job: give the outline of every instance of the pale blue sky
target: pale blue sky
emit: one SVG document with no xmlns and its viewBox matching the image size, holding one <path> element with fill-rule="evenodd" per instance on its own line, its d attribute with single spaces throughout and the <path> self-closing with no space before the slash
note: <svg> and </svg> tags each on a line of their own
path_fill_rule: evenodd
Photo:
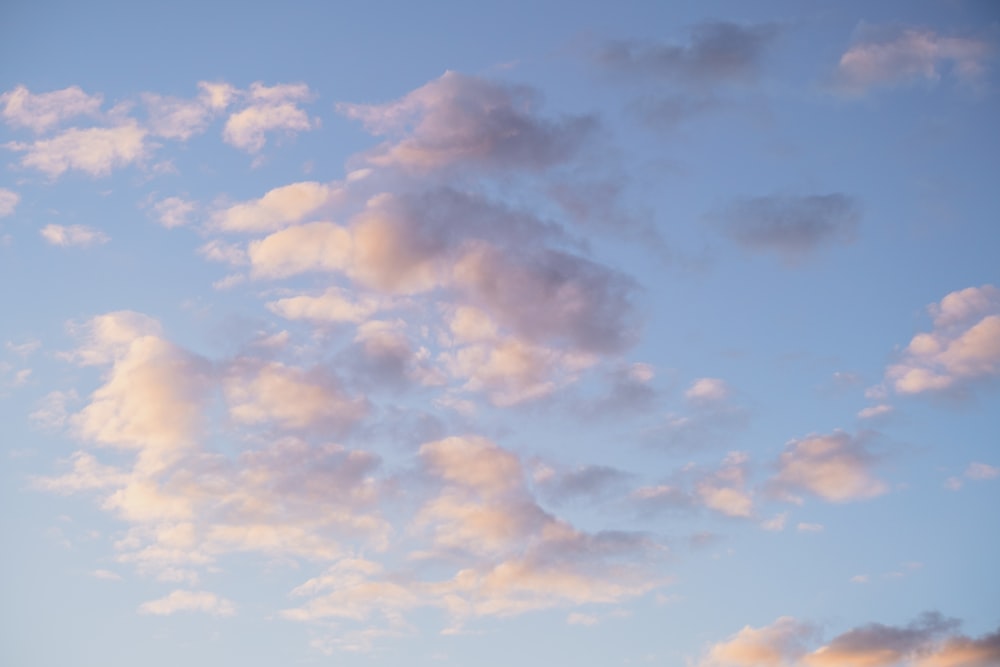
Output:
<svg viewBox="0 0 1000 667">
<path fill-rule="evenodd" d="M 986 667 L 1000 664 L 997 509 L 1000 505 L 1000 240 L 996 176 L 1000 171 L 1000 13 L 986 1 L 878 2 L 363 3 L 11 2 L 0 11 L 0 395 L 1 662 L 6 665 L 550 665 Z"/>
</svg>

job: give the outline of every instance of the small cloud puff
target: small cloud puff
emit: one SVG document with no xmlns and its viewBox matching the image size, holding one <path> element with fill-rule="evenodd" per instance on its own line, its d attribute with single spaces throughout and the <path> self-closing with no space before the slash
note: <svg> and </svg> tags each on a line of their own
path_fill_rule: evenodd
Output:
<svg viewBox="0 0 1000 667">
<path fill-rule="evenodd" d="M 4 188 L 0 188 L 0 218 L 6 217 L 13 214 L 20 200 L 20 195 L 13 191 Z"/>
<path fill-rule="evenodd" d="M 82 225 L 60 226 L 62 225 L 49 224 L 40 230 L 40 235 L 50 244 L 64 247 L 71 246 L 77 246 L 84 247 L 92 245 L 99 245 L 109 241 L 110 237 L 102 231 Z"/>
<path fill-rule="evenodd" d="M 927 392 L 964 392 L 977 382 L 997 377 L 1000 373 L 1000 289 L 992 285 L 979 287 L 972 287 L 950 293 L 939 302 L 928 307 L 934 326 L 931 332 L 917 334 L 904 351 L 899 361 L 888 368 L 885 375 L 887 384 L 899 394 L 917 394 Z"/>
<path fill-rule="evenodd" d="M 787 498 L 794 499 L 794 492 L 806 492 L 827 501 L 838 503 L 868 499 L 886 493 L 889 487 L 874 475 L 873 470 L 877 458 L 869 449 L 864 438 L 852 436 L 842 431 L 836 431 L 829 435 L 811 435 L 799 440 L 793 440 L 788 443 L 778 462 L 779 471 L 769 484 L 771 488 Z"/>
</svg>

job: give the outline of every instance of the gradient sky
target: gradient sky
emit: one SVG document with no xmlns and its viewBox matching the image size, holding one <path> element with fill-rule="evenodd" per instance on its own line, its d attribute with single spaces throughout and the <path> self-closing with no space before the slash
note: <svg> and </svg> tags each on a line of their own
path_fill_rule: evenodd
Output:
<svg viewBox="0 0 1000 667">
<path fill-rule="evenodd" d="M 350 666 L 987 667 L 1000 665 L 1000 195 L 1000 11 L 988 0 L 870 2 L 143 2 L 14 0 L 0 8 L 0 461 L 0 663 L 14 667 L 332 664 Z"/>
</svg>

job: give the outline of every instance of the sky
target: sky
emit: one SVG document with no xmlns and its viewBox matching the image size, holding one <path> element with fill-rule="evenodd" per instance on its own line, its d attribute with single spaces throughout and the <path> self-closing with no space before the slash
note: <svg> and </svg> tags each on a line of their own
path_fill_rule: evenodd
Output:
<svg viewBox="0 0 1000 667">
<path fill-rule="evenodd" d="M 13 667 L 205 665 L 811 667 L 995 667 L 1000 664 L 1000 194 L 1000 10 L 989 0 L 853 2 L 388 2 L 70 2 L 11 0 L 0 9 L 0 660 Z"/>
</svg>

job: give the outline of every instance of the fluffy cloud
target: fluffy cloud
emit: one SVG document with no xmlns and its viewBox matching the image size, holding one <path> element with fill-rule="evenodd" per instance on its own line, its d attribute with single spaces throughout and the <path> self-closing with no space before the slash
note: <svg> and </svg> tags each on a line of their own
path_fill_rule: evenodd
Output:
<svg viewBox="0 0 1000 667">
<path fill-rule="evenodd" d="M 144 93 L 141 98 L 147 109 L 148 118 L 147 122 L 150 132 L 154 136 L 185 141 L 206 130 L 212 115 L 212 109 L 200 100 L 192 100 L 163 96 L 151 93 Z"/>
<path fill-rule="evenodd" d="M 798 657 L 805 653 L 805 645 L 817 636 L 817 630 L 812 626 L 790 617 L 781 617 L 772 624 L 761 628 L 745 627 L 729 639 L 712 647 L 700 664 L 700 667 L 790 667 Z"/>
<path fill-rule="evenodd" d="M 640 487 L 632 492 L 631 500 L 641 513 L 657 513 L 665 511 L 688 511 L 702 507 L 732 518 L 751 518 L 754 514 L 753 496 L 747 485 L 749 458 L 744 452 L 729 452 L 717 468 L 705 470 L 694 466 L 687 466 L 666 483 Z"/>
<path fill-rule="evenodd" d="M 21 85 L 0 95 L 0 105 L 4 106 L 0 114 L 9 125 L 31 128 L 35 133 L 42 133 L 56 126 L 65 120 L 80 115 L 98 115 L 103 101 L 101 95 L 88 95 L 76 85 L 60 90 L 39 94 L 32 94 L 25 86 Z"/>
<path fill-rule="evenodd" d="M 211 220 L 214 227 L 222 231 L 231 232 L 264 232 L 273 231 L 299 222 L 322 207 L 333 203 L 343 191 L 336 187 L 315 182 L 299 182 L 269 190 L 262 198 L 232 205 L 213 214 Z"/>
<path fill-rule="evenodd" d="M 308 372 L 276 362 L 260 365 L 247 361 L 234 364 L 228 374 L 224 386 L 231 416 L 238 422 L 249 424 L 275 422 L 290 429 L 306 429 L 321 428 L 329 432 L 343 434 L 367 412 L 366 400 L 348 396 L 329 372 L 319 369 Z"/>
<path fill-rule="evenodd" d="M 6 217 L 13 214 L 20 200 L 20 196 L 15 192 L 4 188 L 0 188 L 0 218 Z"/>
<path fill-rule="evenodd" d="M 369 131 L 377 135 L 402 135 L 400 139 L 388 141 L 367 156 L 374 165 L 390 165 L 416 170 L 436 169 L 458 164 L 495 168 L 518 168 L 541 169 L 563 161 L 572 155 L 596 128 L 594 119 L 585 115 L 549 120 L 536 117 L 537 94 L 529 88 L 502 84 L 450 71 L 396 101 L 380 105 L 340 104 L 338 109 L 348 117 L 360 120 Z"/>
<path fill-rule="evenodd" d="M 691 385 L 685 392 L 685 398 L 695 403 L 711 403 L 727 399 L 731 393 L 731 388 L 724 380 L 716 378 L 701 378 L 694 381 Z"/>
<path fill-rule="evenodd" d="M 139 608 L 139 613 L 155 615 L 169 615 L 179 612 L 189 612 L 193 611 L 206 613 L 217 616 L 233 616 L 236 612 L 236 607 L 232 602 L 213 593 L 202 591 L 174 590 L 165 597 L 143 603 Z"/>
<path fill-rule="evenodd" d="M 107 242 L 111 239 L 102 231 L 82 225 L 75 225 L 65 226 L 50 224 L 40 229 L 40 234 L 48 243 L 59 246 L 86 246 L 102 244 Z"/>
<path fill-rule="evenodd" d="M 28 144 L 16 142 L 7 145 L 12 149 L 26 154 L 21 158 L 21 166 L 38 170 L 53 178 L 57 178 L 68 170 L 78 170 L 96 177 L 108 175 L 112 169 L 142 161 L 150 153 L 146 140 L 148 132 L 132 119 L 114 127 L 81 129 L 75 128 L 66 130 L 49 139 L 40 139 Z"/>
<path fill-rule="evenodd" d="M 344 322 L 361 323 L 375 313 L 380 307 L 380 300 L 372 297 L 356 297 L 352 292 L 338 287 L 332 287 L 317 296 L 301 295 L 282 298 L 268 303 L 267 307 L 274 313 L 291 320 L 304 320 L 316 322 Z"/>
<path fill-rule="evenodd" d="M 778 618 L 772 625 L 759 628 L 747 627 L 729 639 L 710 648 L 698 667 L 988 667 L 1000 661 L 1000 630 L 979 638 L 970 638 L 957 633 L 958 622 L 932 612 L 924 614 L 906 626 L 892 626 L 873 623 L 850 629 L 817 648 L 809 648 L 820 636 L 815 626 L 787 617 Z"/>
<path fill-rule="evenodd" d="M 269 87 L 259 83 L 253 83 L 245 97 L 248 101 L 247 106 L 241 110 L 230 115 L 226 122 L 223 132 L 223 138 L 227 143 L 251 153 L 258 153 L 266 144 L 268 132 L 283 131 L 289 134 L 311 130 L 316 125 L 297 104 L 309 100 L 314 97 L 305 84 L 281 84 Z"/>
<path fill-rule="evenodd" d="M 779 32 L 774 25 L 754 25 L 746 26 L 728 22 L 706 22 L 695 27 L 692 32 L 690 45 L 684 46 L 669 44 L 648 44 L 623 41 L 608 43 L 597 54 L 598 63 L 615 73 L 675 81 L 699 85 L 728 81 L 744 81 L 755 79 L 767 49 Z"/>
<path fill-rule="evenodd" d="M 928 308 L 933 320 L 934 327 L 932 331 L 915 336 L 905 350 L 900 360 L 886 370 L 886 381 L 896 392 L 904 394 L 945 391 L 963 391 L 975 382 L 1000 375 L 1000 290 L 991 284 L 953 292 Z"/>
<path fill-rule="evenodd" d="M 993 50 L 988 42 L 975 38 L 940 35 L 929 29 L 908 28 L 900 30 L 878 30 L 867 26 L 861 31 L 860 38 L 841 56 L 835 75 L 835 83 L 846 92 L 859 94 L 875 87 L 920 81 L 935 82 L 949 74 L 963 82 L 974 82 L 982 76 Z"/>
<path fill-rule="evenodd" d="M 825 245 L 852 240 L 860 215 L 857 203 L 851 198 L 839 192 L 825 195 L 797 196 L 772 196 L 743 199 L 733 203 L 720 219 L 722 230 L 730 239 L 751 250 L 777 252 L 789 260 L 796 260 Z"/>
<path fill-rule="evenodd" d="M 811 435 L 802 439 L 789 441 L 778 461 L 779 471 L 772 481 L 773 487 L 786 495 L 798 492 L 807 492 L 830 502 L 847 502 L 871 498 L 886 493 L 888 486 L 874 475 L 873 470 L 877 457 L 868 449 L 864 438 L 851 436 L 841 430 L 828 435 Z"/>
</svg>

